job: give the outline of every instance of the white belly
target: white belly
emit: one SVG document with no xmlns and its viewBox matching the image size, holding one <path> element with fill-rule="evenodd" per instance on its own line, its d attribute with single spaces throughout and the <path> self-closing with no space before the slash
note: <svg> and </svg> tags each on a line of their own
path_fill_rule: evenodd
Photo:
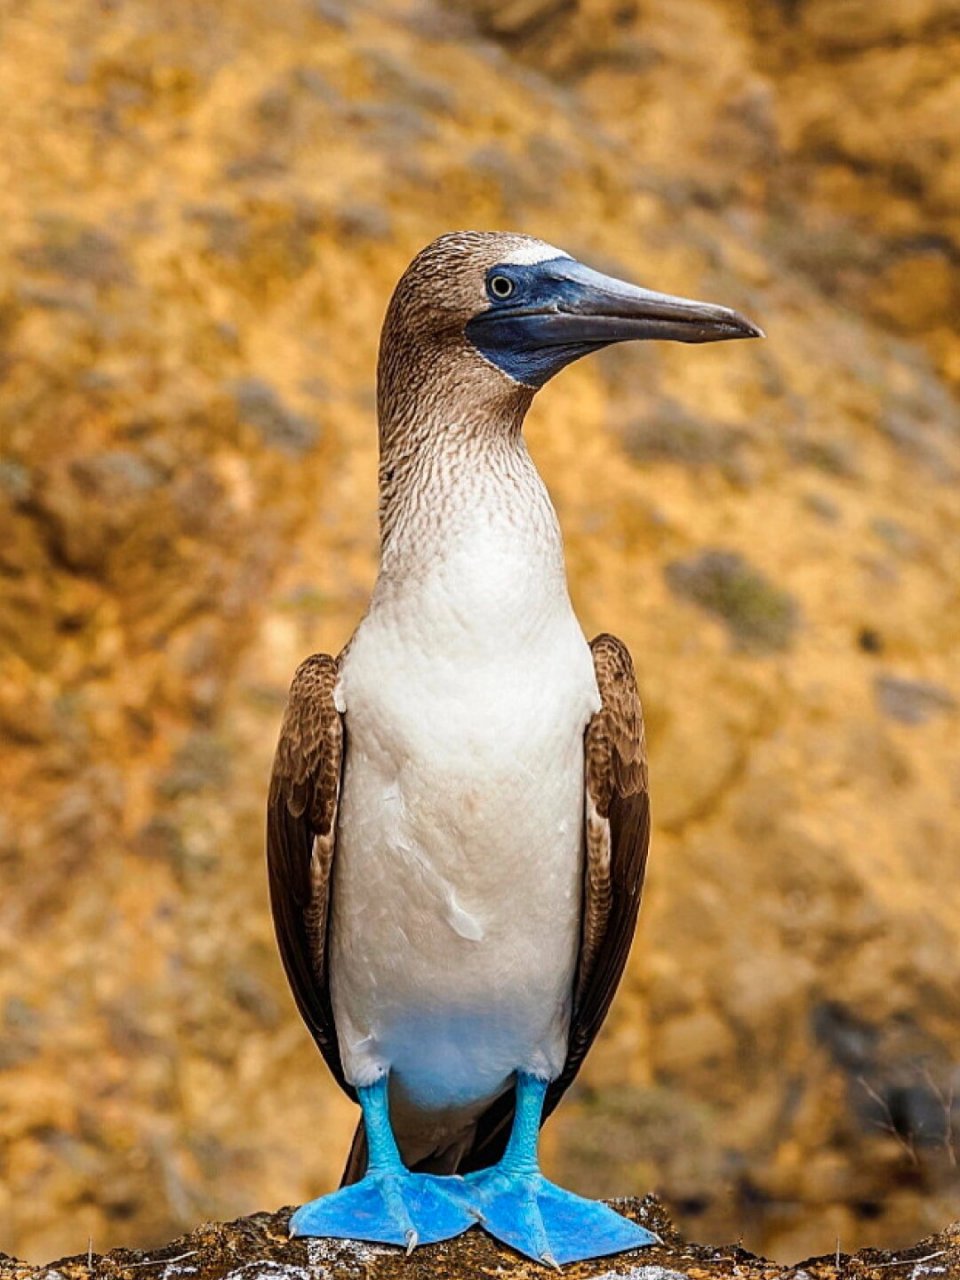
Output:
<svg viewBox="0 0 960 1280">
<path fill-rule="evenodd" d="M 428 655 L 427 640 L 370 617 L 358 633 L 345 662 L 340 692 L 346 709 L 347 751 L 333 889 L 330 952 L 332 998 L 346 1077 L 355 1084 L 368 1084 L 387 1071 L 406 1099 L 420 1111 L 464 1111 L 496 1094 L 518 1068 L 553 1079 L 565 1060 L 580 921 L 583 845 L 583 731 L 598 701 L 590 652 L 568 606 L 534 643 L 465 663 L 462 653 L 447 662 Z"/>
</svg>

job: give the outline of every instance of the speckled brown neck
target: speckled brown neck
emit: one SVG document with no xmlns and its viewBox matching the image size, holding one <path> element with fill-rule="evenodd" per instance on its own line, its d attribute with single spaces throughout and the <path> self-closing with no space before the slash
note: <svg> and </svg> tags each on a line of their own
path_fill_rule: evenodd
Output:
<svg viewBox="0 0 960 1280">
<path fill-rule="evenodd" d="M 533 397 L 533 390 L 511 381 L 485 361 L 461 336 L 426 344 L 396 331 L 389 312 L 381 343 L 378 373 L 378 412 L 380 443 L 379 508 L 382 553 L 386 554 L 398 524 L 413 516 L 434 529 L 442 524 L 447 506 L 442 497 L 451 497 L 464 480 L 475 480 L 477 471 L 523 472 L 533 469 L 521 438 L 522 423 Z"/>
</svg>

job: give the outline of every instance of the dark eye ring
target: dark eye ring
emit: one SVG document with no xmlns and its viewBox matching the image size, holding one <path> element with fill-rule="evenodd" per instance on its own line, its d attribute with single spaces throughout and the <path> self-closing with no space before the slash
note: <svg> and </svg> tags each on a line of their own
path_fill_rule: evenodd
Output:
<svg viewBox="0 0 960 1280">
<path fill-rule="evenodd" d="M 513 294 L 515 286 L 513 281 L 506 276 L 497 274 L 492 276 L 489 281 L 489 289 L 493 297 L 499 300 L 504 300 L 508 298 Z"/>
</svg>

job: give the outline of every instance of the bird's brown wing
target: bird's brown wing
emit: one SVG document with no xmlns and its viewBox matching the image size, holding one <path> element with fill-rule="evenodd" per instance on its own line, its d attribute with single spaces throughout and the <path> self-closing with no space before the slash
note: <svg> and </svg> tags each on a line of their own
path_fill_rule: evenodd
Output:
<svg viewBox="0 0 960 1280">
<path fill-rule="evenodd" d="M 298 1007 L 325 1060 L 341 1087 L 353 1098 L 356 1094 L 344 1079 L 332 1010 L 327 965 L 327 928 L 345 740 L 343 720 L 335 705 L 334 691 L 339 669 L 338 660 L 320 653 L 305 660 L 295 673 L 283 719 L 271 776 L 267 815 L 267 856 L 270 899 L 281 958 Z"/>
<path fill-rule="evenodd" d="M 646 868 L 650 831 L 650 814 L 644 722 L 631 656 L 621 641 L 603 633 L 590 644 L 603 707 L 590 721 L 585 736 L 585 873 L 582 935 L 567 1060 L 562 1073 L 548 1093 L 546 1112 L 553 1108 L 576 1075 L 605 1018 L 624 971 L 636 926 Z"/>
<path fill-rule="evenodd" d="M 590 644 L 602 706 L 589 722 L 585 735 L 585 874 L 581 941 L 567 1058 L 562 1073 L 549 1087 L 543 1117 L 549 1115 L 574 1079 L 605 1018 L 623 972 L 635 930 L 644 877 L 649 841 L 650 817 L 644 724 L 632 661 L 626 647 L 613 636 L 602 634 Z M 491 1165 L 502 1155 L 513 1119 L 514 1097 L 512 1089 L 491 1105 L 478 1120 L 474 1143 L 459 1162 L 460 1173 Z"/>
</svg>

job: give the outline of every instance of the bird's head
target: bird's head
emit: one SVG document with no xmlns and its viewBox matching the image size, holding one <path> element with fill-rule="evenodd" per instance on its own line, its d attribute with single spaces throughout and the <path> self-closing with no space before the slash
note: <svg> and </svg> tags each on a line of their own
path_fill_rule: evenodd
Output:
<svg viewBox="0 0 960 1280">
<path fill-rule="evenodd" d="M 597 272 L 558 249 L 532 237 L 498 232 L 458 232 L 439 237 L 413 260 L 398 284 L 388 310 L 381 347 L 380 382 L 394 384 L 402 371 L 418 380 L 447 368 L 456 379 L 472 384 L 476 391 L 485 382 L 490 392 L 525 391 L 528 398 L 563 367 L 582 356 L 617 342 L 645 339 L 665 339 L 694 343 L 763 336 L 762 331 L 738 312 L 722 306 L 651 291 Z"/>
</svg>

